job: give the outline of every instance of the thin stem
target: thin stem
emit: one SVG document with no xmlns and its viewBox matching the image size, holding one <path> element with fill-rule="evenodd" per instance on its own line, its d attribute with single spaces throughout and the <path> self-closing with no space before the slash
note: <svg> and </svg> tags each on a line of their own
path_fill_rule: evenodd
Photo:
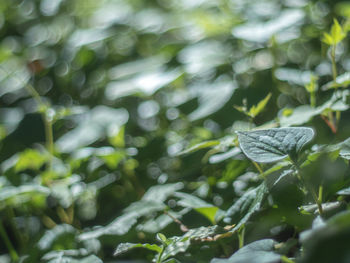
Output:
<svg viewBox="0 0 350 263">
<path fill-rule="evenodd" d="M 41 114 L 42 118 L 45 128 L 45 132 L 46 148 L 50 155 L 49 160 L 49 169 L 47 170 L 51 171 L 52 169 L 53 157 L 54 151 L 53 130 L 53 124 L 51 119 L 48 115 L 48 111 L 49 105 L 42 100 L 39 94 L 34 88 L 31 84 L 26 84 L 25 86 L 27 90 L 31 95 L 37 103 L 39 107 L 43 107 L 45 109 L 44 110 Z"/>
<path fill-rule="evenodd" d="M 238 232 L 239 246 L 239 248 L 242 248 L 244 245 L 245 227 L 244 225 L 243 225 Z"/>
<path fill-rule="evenodd" d="M 40 94 L 36 91 L 34 87 L 28 83 L 25 83 L 21 78 L 17 77 L 18 80 L 21 81 L 23 85 L 28 92 L 36 102 L 38 104 L 39 108 L 41 107 L 45 108 L 43 112 L 41 112 L 42 118 L 45 128 L 45 136 L 47 151 L 48 151 L 50 155 L 49 164 L 49 172 L 52 168 L 53 157 L 54 151 L 53 133 L 52 129 L 53 123 L 50 119 L 48 115 L 48 110 L 50 107 L 50 105 L 42 100 Z M 5 69 L 1 68 L 0 69 L 4 72 L 9 76 L 12 74 L 8 72 Z"/>
<path fill-rule="evenodd" d="M 10 219 L 10 223 L 12 230 L 13 231 L 16 238 L 19 243 L 19 246 L 22 248 L 24 245 L 23 237 L 22 234 L 25 234 L 19 231 L 15 223 L 15 219 L 14 221 L 15 216 L 14 211 L 12 207 L 7 207 L 6 209 L 6 213 L 9 219 Z"/>
<path fill-rule="evenodd" d="M 311 92 L 310 95 L 310 103 L 311 107 L 316 107 L 316 99 L 315 92 Z"/>
<path fill-rule="evenodd" d="M 183 232 L 188 232 L 189 230 L 187 226 L 185 225 L 178 219 L 172 215 L 167 211 L 164 211 L 164 215 L 165 214 L 170 217 L 173 221 L 179 225 L 180 225 L 180 230 Z"/>
<path fill-rule="evenodd" d="M 332 67 L 333 81 L 335 82 L 337 77 L 337 73 L 336 62 L 335 58 L 336 52 L 336 45 L 332 45 L 331 54 Z"/>
<path fill-rule="evenodd" d="M 325 117 L 326 116 L 320 115 L 321 117 L 324 121 L 334 134 L 338 133 L 337 132 L 337 129 L 332 122 Z M 332 113 L 331 114 L 333 117 Z"/>
<path fill-rule="evenodd" d="M 16 262 L 18 261 L 19 257 L 10 240 L 5 230 L 1 220 L 0 221 L 0 235 L 4 242 L 6 246 L 9 251 L 11 259 Z"/>
<path fill-rule="evenodd" d="M 258 163 L 254 161 L 252 161 L 254 165 L 257 169 L 259 171 L 260 175 L 264 175 L 262 174 L 264 173 L 262 169 Z"/>
<path fill-rule="evenodd" d="M 316 203 L 320 216 L 322 217 L 323 211 L 322 204 L 322 200 L 319 200 L 319 198 L 316 193 L 313 187 L 306 182 L 301 174 L 301 173 L 300 169 L 298 165 L 294 163 L 297 172 L 298 178 L 304 186 L 311 194 L 313 198 L 315 203 Z"/>
<path fill-rule="evenodd" d="M 322 203 L 323 195 L 323 187 L 322 183 L 319 187 L 318 194 L 318 200 L 321 204 Z"/>
<path fill-rule="evenodd" d="M 161 252 L 159 253 L 157 258 L 156 263 L 162 263 L 162 256 L 166 247 L 165 247 L 164 243 L 161 248 L 162 248 Z"/>
<path fill-rule="evenodd" d="M 49 153 L 49 166 L 48 170 L 50 171 L 52 170 L 53 158 L 54 154 L 54 150 L 53 131 L 53 124 L 51 120 L 48 120 L 47 115 L 45 112 L 42 116 L 44 122 L 45 128 L 46 146 Z"/>
<path fill-rule="evenodd" d="M 336 45 L 332 45 L 331 55 L 332 65 L 332 71 L 334 84 L 337 85 L 336 81 L 337 75 L 336 59 Z M 336 120 L 335 125 L 337 128 L 341 117 L 341 113 L 340 111 L 336 111 Z M 336 93 L 338 88 L 338 87 L 336 85 L 335 90 Z"/>
</svg>

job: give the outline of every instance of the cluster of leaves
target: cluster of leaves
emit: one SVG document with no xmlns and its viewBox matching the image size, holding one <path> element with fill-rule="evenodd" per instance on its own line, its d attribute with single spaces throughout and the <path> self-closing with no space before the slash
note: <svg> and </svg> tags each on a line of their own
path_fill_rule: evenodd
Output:
<svg viewBox="0 0 350 263">
<path fill-rule="evenodd" d="M 0 262 L 86 262 L 223 262 L 347 262 L 350 257 L 348 246 L 350 242 L 350 188 L 349 169 L 350 151 L 349 98 L 350 72 L 347 37 L 350 26 L 350 3 L 334 1 L 316 1 L 160 0 L 156 1 L 136 0 L 1 0 L 0 5 L 0 217 Z"/>
</svg>

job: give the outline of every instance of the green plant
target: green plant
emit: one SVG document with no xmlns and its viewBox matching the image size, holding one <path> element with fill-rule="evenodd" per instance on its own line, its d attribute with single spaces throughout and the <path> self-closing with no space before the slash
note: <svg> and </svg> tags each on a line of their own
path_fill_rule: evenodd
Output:
<svg viewBox="0 0 350 263">
<path fill-rule="evenodd" d="M 350 6 L 347 2 L 327 1 L 218 1 L 74 0 L 66 1 L 2 0 L 0 7 L 0 262 L 69 262 L 186 262 L 191 263 L 276 262 L 347 262 L 349 258 L 348 245 L 350 241 L 350 183 L 349 174 L 350 144 L 349 133 L 350 81 L 347 33 L 349 29 Z"/>
</svg>

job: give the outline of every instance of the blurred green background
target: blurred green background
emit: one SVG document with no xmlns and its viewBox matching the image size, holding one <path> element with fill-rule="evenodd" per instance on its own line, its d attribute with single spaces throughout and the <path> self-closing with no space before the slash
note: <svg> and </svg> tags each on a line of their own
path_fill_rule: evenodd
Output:
<svg viewBox="0 0 350 263">
<path fill-rule="evenodd" d="M 182 234 L 177 225 L 167 221 L 163 226 L 150 224 L 163 213 L 157 210 L 146 212 L 133 228 L 101 234 L 91 239 L 79 240 L 79 234 L 101 225 L 105 226 L 122 214 L 122 210 L 141 198 L 151 186 L 178 183 L 172 191 L 182 190 L 225 210 L 251 186 L 257 185 L 252 166 L 243 156 L 231 159 L 236 153 L 232 152 L 234 131 L 275 122 L 287 110 L 309 103 L 309 96 L 304 87 L 313 75 L 317 76 L 320 87 L 332 80 L 332 71 L 328 46 L 321 42 L 323 32 L 328 32 L 335 16 L 344 26 L 350 18 L 350 3 L 337 1 L 273 0 L 70 0 L 0 0 L 0 217 L 1 221 L 0 262 L 10 262 L 8 242 L 24 262 L 57 262 L 58 254 L 48 255 L 50 251 L 68 250 L 79 251 L 64 256 L 78 259 L 93 253 L 106 262 L 149 262 L 152 254 L 142 250 L 124 256 L 125 261 L 113 259 L 113 251 L 119 242 L 154 242 L 154 234 L 160 231 L 168 236 Z M 295 185 L 281 191 L 290 195 L 278 198 L 285 209 L 266 216 L 266 220 L 247 236 L 247 242 L 266 236 L 264 228 L 273 226 L 283 214 L 289 224 L 278 238 L 284 240 L 293 234 L 290 224 L 300 229 L 311 224 L 311 219 L 293 218 L 294 208 L 304 201 Z M 342 116 L 337 135 L 318 117 L 305 123 L 315 128 L 317 135 L 314 143 L 325 144 L 338 142 L 347 138 L 350 133 L 349 116 L 346 111 Z M 208 219 L 192 210 L 179 212 L 175 197 L 166 199 L 168 206 L 183 215 L 182 220 L 190 228 L 211 224 Z M 180 152 L 200 142 L 222 138 L 227 138 L 221 149 L 207 153 L 202 151 L 178 157 Z M 337 46 L 336 57 L 339 75 L 350 70 L 349 44 L 346 39 Z M 253 106 L 270 94 L 271 98 L 264 111 L 252 121 L 232 106 Z M 342 162 L 332 164 L 332 170 L 326 163 L 324 169 L 316 167 L 321 172 L 327 169 L 342 178 L 348 167 Z M 220 249 L 215 249 L 192 262 L 205 262 L 222 254 Z M 317 92 L 317 105 L 321 104 L 330 97 L 331 91 Z M 43 235 L 50 229 L 56 229 L 54 234 Z M 335 190 L 325 189 L 329 197 Z M 334 177 L 329 184 L 340 183 Z"/>
</svg>

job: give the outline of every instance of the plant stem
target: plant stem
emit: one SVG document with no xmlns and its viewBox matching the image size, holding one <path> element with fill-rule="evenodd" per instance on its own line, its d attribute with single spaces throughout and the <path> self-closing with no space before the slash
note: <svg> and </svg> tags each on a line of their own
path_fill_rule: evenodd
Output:
<svg viewBox="0 0 350 263">
<path fill-rule="evenodd" d="M 185 225 L 178 219 L 172 215 L 167 211 L 165 209 L 164 214 L 166 214 L 168 216 L 176 223 L 180 226 L 180 230 L 183 232 L 185 232 L 189 231 L 188 227 Z"/>
<path fill-rule="evenodd" d="M 52 121 L 50 120 L 48 120 L 47 115 L 45 112 L 42 116 L 44 122 L 45 128 L 46 146 L 49 153 L 49 163 L 48 170 L 51 171 L 52 169 L 53 160 L 54 150 L 53 132 L 53 128 Z"/>
<path fill-rule="evenodd" d="M 257 169 L 262 176 L 264 172 L 263 171 L 259 164 L 256 162 L 252 161 L 254 165 Z"/>
<path fill-rule="evenodd" d="M 42 118 L 45 128 L 45 134 L 46 146 L 47 150 L 49 153 L 49 169 L 47 170 L 51 171 L 52 169 L 53 157 L 54 152 L 53 131 L 53 123 L 51 119 L 48 115 L 49 105 L 42 100 L 39 94 L 34 88 L 31 84 L 26 84 L 25 86 L 27 90 L 38 104 L 39 108 L 44 108 L 44 110 L 41 114 Z"/>
<path fill-rule="evenodd" d="M 335 83 L 337 76 L 337 71 L 335 58 L 336 52 L 336 45 L 332 45 L 331 54 L 332 68 L 333 80 Z"/>
<path fill-rule="evenodd" d="M 323 195 L 323 187 L 322 183 L 319 187 L 318 196 L 318 200 L 321 204 L 322 203 Z"/>
<path fill-rule="evenodd" d="M 165 249 L 165 247 L 166 246 L 162 245 L 162 249 L 160 253 L 159 253 L 157 258 L 156 263 L 162 263 L 162 256 Z"/>
<path fill-rule="evenodd" d="M 337 72 L 336 61 L 335 59 L 336 55 L 336 45 L 332 45 L 331 56 L 332 63 L 332 67 L 333 81 L 335 85 L 336 85 Z M 341 113 L 340 111 L 336 111 L 336 120 L 335 125 L 337 128 L 341 117 Z M 337 92 L 338 88 L 337 85 L 335 88 L 335 92 Z"/>
<path fill-rule="evenodd" d="M 19 258 L 17 253 L 12 244 L 6 232 L 2 223 L 2 220 L 0 220 L 0 235 L 4 242 L 6 246 L 9 251 L 12 261 L 17 262 Z"/>
<path fill-rule="evenodd" d="M 305 181 L 301 174 L 299 166 L 294 163 L 297 172 L 298 178 L 304 186 L 311 194 L 313 198 L 315 203 L 316 203 L 320 216 L 322 217 L 323 211 L 322 204 L 322 200 L 320 200 L 315 191 L 314 188 Z M 322 196 L 322 189 L 321 191 L 321 198 Z"/>
<path fill-rule="evenodd" d="M 245 231 L 245 227 L 244 225 L 239 229 L 238 234 L 239 244 L 239 248 L 242 248 L 244 245 L 244 239 Z"/>
<path fill-rule="evenodd" d="M 315 92 L 311 92 L 310 95 L 310 103 L 311 107 L 316 107 L 316 97 Z"/>
</svg>

